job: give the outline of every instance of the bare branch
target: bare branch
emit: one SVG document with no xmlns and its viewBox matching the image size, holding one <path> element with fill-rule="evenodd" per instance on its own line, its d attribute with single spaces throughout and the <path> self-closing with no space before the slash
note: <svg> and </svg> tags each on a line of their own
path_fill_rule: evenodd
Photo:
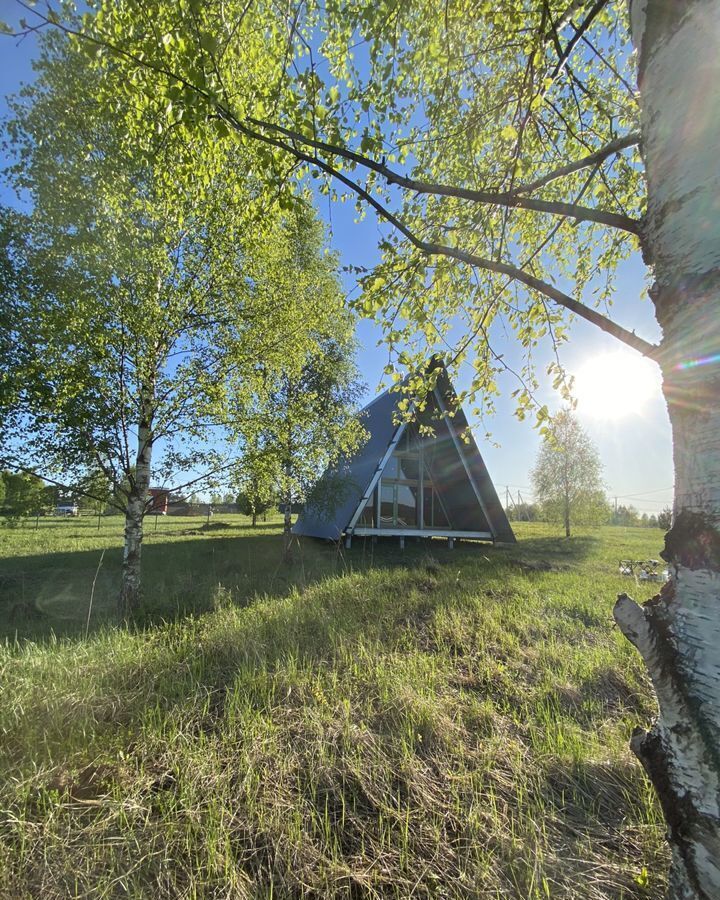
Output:
<svg viewBox="0 0 720 900">
<path fill-rule="evenodd" d="M 576 161 L 557 168 L 540 177 L 532 182 L 516 187 L 512 193 L 516 194 L 530 193 L 551 182 L 582 169 L 590 167 L 602 162 L 608 157 L 640 142 L 641 136 L 639 132 L 633 132 L 623 137 L 618 138 L 596 151 Z"/>
</svg>

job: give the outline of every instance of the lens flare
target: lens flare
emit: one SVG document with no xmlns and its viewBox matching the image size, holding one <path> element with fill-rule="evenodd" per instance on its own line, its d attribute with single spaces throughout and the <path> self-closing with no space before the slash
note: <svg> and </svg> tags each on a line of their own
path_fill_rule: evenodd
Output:
<svg viewBox="0 0 720 900">
<path fill-rule="evenodd" d="M 720 353 L 702 357 L 700 357 L 682 362 L 674 366 L 674 370 L 686 370 L 700 366 L 712 364 L 720 362 Z"/>
</svg>

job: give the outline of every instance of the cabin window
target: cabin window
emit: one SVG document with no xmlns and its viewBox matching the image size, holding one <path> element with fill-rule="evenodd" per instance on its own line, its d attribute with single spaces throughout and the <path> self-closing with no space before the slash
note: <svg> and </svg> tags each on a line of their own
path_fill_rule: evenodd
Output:
<svg viewBox="0 0 720 900">
<path fill-rule="evenodd" d="M 424 527 L 448 529 L 451 527 L 440 493 L 430 482 L 426 481 L 424 488 L 424 502 L 423 511 Z"/>
<path fill-rule="evenodd" d="M 399 483 L 395 485 L 396 504 L 395 505 L 395 526 L 400 527 L 417 528 L 417 505 L 416 498 L 418 490 L 416 484 L 413 486 L 409 484 Z"/>
<path fill-rule="evenodd" d="M 416 426 L 410 424 L 405 430 L 384 470 L 380 485 L 380 527 L 390 529 L 452 529 L 452 524 L 447 513 L 447 505 L 436 484 L 435 469 L 440 468 L 436 474 L 443 478 L 443 466 L 438 467 L 438 456 L 442 457 L 447 451 L 444 440 L 438 448 L 438 438 L 434 436 L 424 437 L 419 434 Z M 362 524 L 375 524 L 370 516 L 366 519 L 363 513 Z"/>
<path fill-rule="evenodd" d="M 387 527 L 391 528 L 395 526 L 395 486 L 393 482 L 389 483 L 384 480 L 381 482 L 380 497 L 380 527 Z"/>
</svg>

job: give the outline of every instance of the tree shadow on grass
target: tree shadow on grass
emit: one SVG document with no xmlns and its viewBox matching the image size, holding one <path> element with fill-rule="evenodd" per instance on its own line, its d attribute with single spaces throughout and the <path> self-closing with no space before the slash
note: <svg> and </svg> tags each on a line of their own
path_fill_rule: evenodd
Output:
<svg viewBox="0 0 720 900">
<path fill-rule="evenodd" d="M 219 585 L 236 603 L 247 603 L 257 594 L 286 594 L 293 585 L 336 573 L 337 566 L 332 554 L 325 551 L 303 556 L 303 566 L 284 566 L 281 561 L 282 543 L 274 525 L 260 534 L 229 534 L 223 529 L 191 528 L 163 536 L 162 532 L 150 532 L 143 548 L 143 607 L 137 624 L 141 627 L 211 610 Z M 47 636 L 78 637 L 85 633 L 90 612 L 90 631 L 115 624 L 116 602 L 121 579 L 122 549 L 116 545 L 104 549 L 80 550 L 31 555 L 4 560 L 0 565 L 0 635 L 12 638 L 37 640 Z"/>
<path fill-rule="evenodd" d="M 462 659 L 431 640 L 414 655 L 406 638 L 423 621 L 432 637 L 433 615 L 451 600 L 457 562 L 462 560 L 480 581 L 485 571 L 514 570 L 513 553 L 481 545 L 455 547 L 411 543 L 402 554 L 394 541 L 358 546 L 349 552 L 319 542 L 301 541 L 293 567 L 279 566 L 280 535 L 228 538 L 218 535 L 212 540 L 184 540 L 149 545 L 146 561 L 147 590 L 182 564 L 186 571 L 209 570 L 205 589 L 213 596 L 213 585 L 227 585 L 243 570 L 267 587 L 255 591 L 279 599 L 238 610 L 230 604 L 216 614 L 122 638 L 103 633 L 86 645 L 51 647 L 30 673 L 40 690 L 29 691 L 21 720 L 11 716 L 4 749 L 10 759 L 33 759 L 35 793 L 29 793 L 24 815 L 43 819 L 48 789 L 60 793 L 67 833 L 77 836 L 96 798 L 127 796 L 133 809 L 170 810 L 161 826 L 163 855 L 191 847 L 175 822 L 194 816 L 198 844 L 205 846 L 210 798 L 229 810 L 222 824 L 237 842 L 239 857 L 254 859 L 258 843 L 272 848 L 267 857 L 276 866 L 278 842 L 279 831 L 265 831 L 269 818 L 235 819 L 250 795 L 261 804 L 276 794 L 283 818 L 296 808 L 326 818 L 351 855 L 371 828 L 384 835 L 372 797 L 391 804 L 404 782 L 384 781 L 383 757 L 390 773 L 429 772 L 426 759 L 448 769 L 446 756 L 432 757 L 433 721 L 443 726 L 446 720 L 426 712 L 427 699 L 436 684 L 430 670 Z M 576 884 L 576 871 L 593 878 L 596 869 L 620 885 L 623 897 L 655 896 L 637 889 L 628 860 L 646 858 L 640 840 L 627 851 L 623 814 L 643 805 L 636 772 L 591 762 L 567 765 L 545 758 L 545 769 L 532 783 L 534 807 L 509 784 L 509 811 L 520 823 L 533 807 L 549 811 L 542 821 L 560 834 L 555 844 L 568 859 L 560 874 Z M 416 742 L 418 763 L 403 769 L 409 732 Z M 517 854 L 518 884 L 526 885 L 536 875 L 523 871 L 522 854 Z M 296 754 L 295 769 L 274 765 L 273 760 Z M 202 789 L 202 813 L 190 805 L 196 789 Z M 92 871 L 114 864 L 108 856 L 97 856 Z M 257 773 L 269 782 L 258 795 L 253 793 Z M 131 835 L 146 841 L 145 824 Z M 294 790 L 295 806 L 287 806 L 287 790 Z M 428 691 L 413 694 L 414 678 Z M 445 794 L 438 789 L 438 801 L 445 813 Z M 466 886 L 456 885 L 454 896 L 464 896 Z M 359 758 L 373 766 L 358 770 Z M 207 780 L 209 765 L 218 783 Z"/>
<path fill-rule="evenodd" d="M 250 795 L 234 785 L 253 784 L 256 771 L 267 781 L 265 798 L 277 793 L 284 817 L 294 808 L 326 818 L 351 855 L 368 833 L 384 835 L 372 797 L 390 803 L 404 783 L 385 779 L 379 758 L 391 773 L 449 769 L 441 741 L 433 757 L 433 735 L 455 721 L 434 713 L 430 698 L 455 696 L 456 686 L 438 694 L 435 672 L 464 672 L 471 652 L 486 653 L 494 638 L 476 648 L 475 627 L 496 602 L 472 607 L 461 584 L 482 587 L 483 578 L 506 577 L 509 594 L 520 578 L 552 570 L 531 567 L 541 561 L 559 569 L 580 569 L 597 548 L 594 537 L 522 539 L 513 549 L 459 542 L 451 552 L 444 541 L 408 542 L 401 553 L 396 540 L 355 541 L 351 550 L 310 539 L 298 542 L 292 566 L 280 563 L 282 540 L 276 525 L 259 533 L 219 531 L 155 539 L 144 546 L 146 618 L 137 634 L 101 632 L 94 639 L 50 646 L 9 661 L 7 683 L 11 688 L 0 751 L 25 791 L 18 803 L 28 821 L 44 822 L 52 808 L 74 848 L 97 807 L 95 848 L 115 841 L 114 825 L 102 825 L 108 796 L 128 798 L 127 809 L 170 810 L 157 831 L 164 856 L 172 834 L 178 870 L 189 845 L 178 823 L 187 819 L 193 790 L 226 806 L 223 821 L 245 860 L 266 844 L 269 871 L 277 861 L 278 832 L 265 831 L 269 818 L 235 819 Z M 542 767 L 528 789 L 522 779 L 517 792 L 500 765 L 498 784 L 506 785 L 510 815 L 520 823 L 539 809 L 562 858 L 557 875 L 572 885 L 601 875 L 625 897 L 660 896 L 657 882 L 646 890 L 636 883 L 641 861 L 654 858 L 641 813 L 645 802 L 639 767 L 615 762 L 577 761 L 544 752 Z M 66 636 L 82 636 L 90 590 L 102 550 L 29 556 L 0 564 L 0 575 L 25 577 L 28 594 L 36 577 L 47 615 L 37 634 L 47 634 L 59 610 L 67 609 Z M 609 709 L 626 708 L 633 699 L 624 681 L 610 668 L 595 672 L 577 690 L 606 698 Z M 120 547 L 108 548 L 97 580 L 95 603 L 105 602 L 106 617 L 91 624 L 111 623 L 121 564 Z M 509 719 L 477 704 L 466 696 L 457 712 L 489 730 L 508 727 Z M 519 887 L 513 896 L 528 896 L 536 873 L 519 852 L 506 863 Z M 212 818 L 190 805 L 200 846 L 204 847 Z M 562 710 L 582 729 L 593 727 L 580 706 Z M 112 856 L 99 854 L 88 869 L 114 873 Z M 155 628 L 153 624 L 215 608 L 217 613 Z M 267 763 L 297 753 L 294 770 Z M 145 826 L 128 826 L 133 840 L 148 841 Z M 413 765 L 405 768 L 409 734 L 415 743 Z M 47 605 L 53 591 L 67 591 L 65 601 Z M 286 806 L 288 784 L 296 785 L 294 807 Z M 358 752 L 371 765 L 358 777 Z M 467 757 L 477 750 L 474 724 Z M 442 623 L 456 622 L 443 640 Z M 443 620 L 447 606 L 459 616 Z M 57 874 L 58 862 L 42 862 Z M 437 790 L 444 811 L 446 793 Z M 342 826 L 345 807 L 353 812 Z M 507 622 L 494 623 L 499 635 Z"/>
<path fill-rule="evenodd" d="M 359 567 L 345 566 L 346 578 L 323 579 L 334 572 L 327 557 L 338 557 L 334 547 L 324 547 L 324 566 L 315 559 L 314 581 L 309 580 L 309 559 L 305 559 L 305 586 L 297 569 L 294 584 L 288 571 L 285 599 L 277 589 L 269 600 L 240 608 L 238 603 L 221 604 L 215 616 L 198 616 L 176 623 L 166 621 L 161 631 L 148 627 L 120 639 L 106 628 L 89 641 L 54 644 L 38 651 L 35 676 L 52 691 L 48 704 L 42 691 L 34 692 L 22 715 L 8 732 L 5 750 L 11 757 L 24 757 L 33 746 L 36 754 L 71 760 L 76 753 L 98 754 L 106 744 L 104 736 L 141 731 L 148 716 L 166 718 L 177 713 L 190 728 L 208 731 L 222 726 L 228 698 L 265 709 L 277 702 L 304 705 L 303 699 L 294 696 L 296 670 L 333 667 L 339 658 L 354 661 L 355 647 L 384 645 L 392 653 L 412 622 L 450 601 L 432 571 L 434 562 L 420 564 L 429 557 L 418 555 L 411 566 L 407 557 L 375 567 L 368 577 L 358 578 Z M 178 542 L 177 553 L 188 553 L 187 542 Z M 22 654 L 14 664 L 22 668 Z"/>
<path fill-rule="evenodd" d="M 479 561 L 478 578 L 500 568 L 528 573 L 573 567 L 593 552 L 598 539 L 582 535 L 569 541 L 551 537 L 523 539 L 511 549 L 473 542 L 457 542 L 453 551 L 444 540 L 408 540 L 402 552 L 395 537 L 356 540 L 349 551 L 339 544 L 302 537 L 294 546 L 292 563 L 282 562 L 282 540 L 277 523 L 231 526 L 221 522 L 206 525 L 200 522 L 178 531 L 154 531 L 148 527 L 143 552 L 143 607 L 135 625 L 143 628 L 212 610 L 219 601 L 244 606 L 259 596 L 283 596 L 324 579 L 357 571 L 416 566 L 430 560 L 437 565 Z M 90 550 L 74 550 L 14 557 L 0 562 L 0 638 L 41 640 L 51 635 L 73 638 L 116 624 L 116 602 L 121 577 L 122 550 L 118 545 Z"/>
<path fill-rule="evenodd" d="M 580 535 L 567 539 L 559 536 L 535 537 L 523 538 L 515 545 L 510 548 L 509 554 L 512 558 L 526 560 L 537 563 L 543 562 L 570 565 L 574 563 L 579 563 L 596 554 L 601 545 L 601 538 L 591 535 Z"/>
<path fill-rule="evenodd" d="M 424 543 L 412 544 L 399 554 L 396 542 L 359 545 L 348 551 L 335 543 L 302 539 L 295 545 L 291 564 L 282 562 L 282 539 L 276 523 L 262 523 L 248 534 L 246 525 L 236 528 L 190 528 L 170 533 L 148 531 L 143 550 L 143 606 L 135 624 L 141 628 L 210 611 L 220 602 L 245 606 L 259 596 L 283 596 L 324 579 L 357 571 L 412 566 L 430 552 Z M 122 550 L 118 545 L 90 550 L 76 550 L 15 557 L 0 562 L 0 638 L 37 641 L 52 636 L 74 638 L 116 624 L 116 602 L 121 578 Z M 456 559 L 478 548 L 456 549 L 451 558 Z M 443 546 L 432 548 L 433 554 L 442 556 L 447 552 Z"/>
</svg>

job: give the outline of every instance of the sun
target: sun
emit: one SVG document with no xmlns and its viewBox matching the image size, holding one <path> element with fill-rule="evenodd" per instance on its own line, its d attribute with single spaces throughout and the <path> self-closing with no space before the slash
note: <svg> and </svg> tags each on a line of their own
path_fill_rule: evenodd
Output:
<svg viewBox="0 0 720 900">
<path fill-rule="evenodd" d="M 577 401 L 578 412 L 599 419 L 613 420 L 644 412 L 649 402 L 660 394 L 661 378 L 658 366 L 650 360 L 631 352 L 615 351 L 594 355 L 583 363 L 575 373 L 573 395 Z"/>
</svg>

